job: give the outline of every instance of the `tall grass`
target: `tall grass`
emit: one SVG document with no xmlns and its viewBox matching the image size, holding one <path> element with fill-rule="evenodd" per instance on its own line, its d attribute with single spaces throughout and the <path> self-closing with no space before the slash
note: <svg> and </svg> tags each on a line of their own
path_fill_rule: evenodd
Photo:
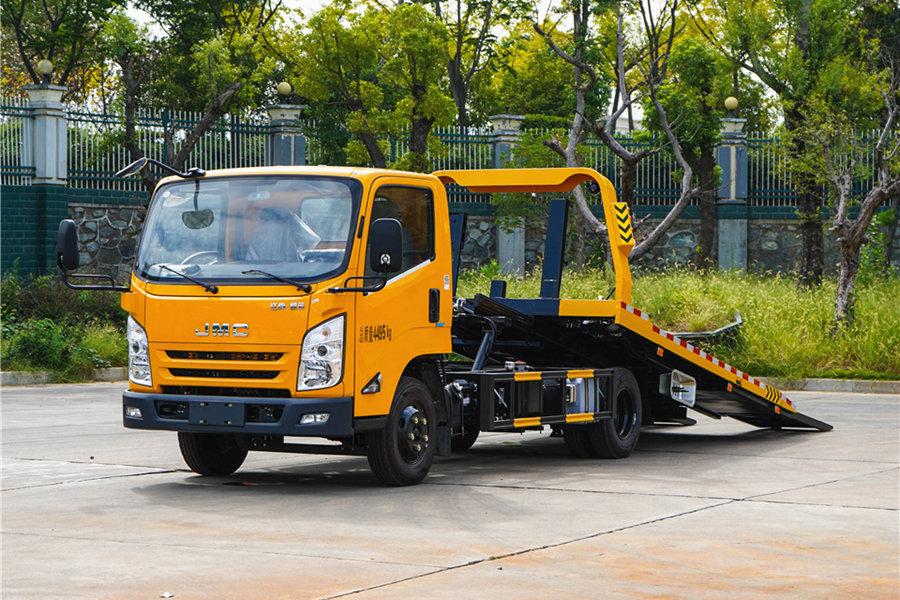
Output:
<svg viewBox="0 0 900 600">
<path fill-rule="evenodd" d="M 731 322 L 738 311 L 744 320 L 738 344 L 732 347 L 722 346 L 707 348 L 718 356 L 755 375 L 793 378 L 828 377 L 900 379 L 900 278 L 892 277 L 868 283 L 857 290 L 856 321 L 851 327 L 833 333 L 831 328 L 835 282 L 827 281 L 818 289 L 798 292 L 794 279 L 775 274 L 760 275 L 737 272 L 701 273 L 682 269 L 635 275 L 633 305 L 649 312 L 655 323 L 670 331 L 695 331 L 713 329 Z M 579 272 L 569 271 L 564 274 L 562 296 L 566 298 L 595 298 L 608 295 L 613 286 L 613 274 L 600 270 L 586 270 Z M 491 279 L 499 277 L 498 269 L 494 265 L 479 270 L 461 273 L 458 295 L 467 297 L 477 292 L 487 293 Z M 508 278 L 508 296 L 522 298 L 538 296 L 541 278 L 537 272 L 523 278 Z"/>
</svg>

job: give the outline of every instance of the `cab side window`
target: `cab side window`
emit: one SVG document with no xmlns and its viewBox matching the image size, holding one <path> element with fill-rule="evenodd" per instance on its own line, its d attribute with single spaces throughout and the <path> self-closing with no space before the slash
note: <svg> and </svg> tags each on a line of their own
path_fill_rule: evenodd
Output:
<svg viewBox="0 0 900 600">
<path fill-rule="evenodd" d="M 374 200 L 369 224 L 380 218 L 395 218 L 401 223 L 403 234 L 403 256 L 401 273 L 434 257 L 434 242 L 435 232 L 433 195 L 429 189 L 400 186 L 385 186 L 378 189 Z M 369 271 L 368 261 L 366 267 L 367 275 L 373 275 Z"/>
</svg>

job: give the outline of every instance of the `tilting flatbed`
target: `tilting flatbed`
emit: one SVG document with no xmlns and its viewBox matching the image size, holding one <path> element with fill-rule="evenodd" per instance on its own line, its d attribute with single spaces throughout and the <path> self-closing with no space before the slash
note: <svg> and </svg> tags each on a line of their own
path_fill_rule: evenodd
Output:
<svg viewBox="0 0 900 600">
<path fill-rule="evenodd" d="M 494 281 L 490 294 L 458 301 L 454 327 L 454 351 L 470 358 L 484 352 L 484 321 L 491 321 L 490 347 L 483 365 L 526 365 L 531 373 L 552 372 L 560 365 L 576 365 L 588 368 L 624 367 L 636 376 L 643 403 L 643 423 L 692 423 L 685 412 L 690 409 L 713 418 L 728 416 L 754 426 L 779 429 L 785 427 L 828 431 L 832 426 L 802 414 L 784 393 L 654 324 L 647 313 L 630 305 L 631 280 L 627 257 L 635 242 L 627 205 L 615 201 L 610 184 L 590 170 L 547 170 L 543 179 L 533 173 L 529 177 L 505 178 L 506 173 L 494 173 L 494 183 L 480 173 L 462 172 L 437 173 L 439 177 L 479 192 L 492 191 L 546 192 L 568 190 L 587 179 L 597 184 L 593 189 L 601 193 L 607 220 L 616 279 L 615 299 L 580 300 L 560 298 L 568 203 L 564 200 L 551 201 L 542 277 L 541 298 L 531 299 L 506 298 L 504 281 Z M 692 383 L 691 394 L 671 394 L 672 374 Z M 521 426 L 534 424 L 535 418 L 522 415 Z"/>
</svg>

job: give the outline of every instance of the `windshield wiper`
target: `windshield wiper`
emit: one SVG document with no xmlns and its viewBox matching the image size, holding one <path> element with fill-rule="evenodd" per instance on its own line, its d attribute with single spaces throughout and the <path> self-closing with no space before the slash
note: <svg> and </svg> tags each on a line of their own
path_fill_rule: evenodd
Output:
<svg viewBox="0 0 900 600">
<path fill-rule="evenodd" d="M 157 265 L 161 269 L 171 272 L 197 285 L 202 287 L 207 291 L 215 295 L 219 291 L 218 287 L 212 284 L 208 284 L 193 278 L 168 266 L 161 264 Z"/>
<path fill-rule="evenodd" d="M 268 272 L 257 269 L 252 269 L 250 270 L 242 271 L 242 274 L 248 275 L 253 274 L 258 274 L 266 276 L 278 281 L 295 286 L 299 290 L 308 293 L 312 291 L 312 286 L 308 284 L 291 280 Z"/>
</svg>

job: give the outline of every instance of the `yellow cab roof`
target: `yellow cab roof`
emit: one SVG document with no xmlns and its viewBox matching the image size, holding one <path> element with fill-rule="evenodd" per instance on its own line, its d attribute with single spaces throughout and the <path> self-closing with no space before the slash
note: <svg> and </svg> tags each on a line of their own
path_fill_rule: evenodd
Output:
<svg viewBox="0 0 900 600">
<path fill-rule="evenodd" d="M 204 176 L 197 178 L 201 180 L 218 177 L 241 176 L 307 175 L 350 177 L 367 182 L 377 177 L 391 175 L 433 178 L 430 174 L 408 172 L 396 170 L 361 167 L 313 166 L 264 166 L 262 167 L 254 167 L 208 170 Z M 158 183 L 161 185 L 177 181 L 183 181 L 187 179 L 172 175 L 164 178 Z"/>
<path fill-rule="evenodd" d="M 388 175 L 437 179 L 444 184 L 454 183 L 475 192 L 568 192 L 579 184 L 592 179 L 602 184 L 608 184 L 608 180 L 591 168 L 484 169 L 435 171 L 432 175 L 404 171 L 363 167 L 311 166 L 266 166 L 229 169 L 209 170 L 201 179 L 232 176 L 309 175 L 351 177 L 367 183 L 378 177 Z M 160 185 L 185 180 L 176 176 L 170 176 L 160 180 Z"/>
</svg>

